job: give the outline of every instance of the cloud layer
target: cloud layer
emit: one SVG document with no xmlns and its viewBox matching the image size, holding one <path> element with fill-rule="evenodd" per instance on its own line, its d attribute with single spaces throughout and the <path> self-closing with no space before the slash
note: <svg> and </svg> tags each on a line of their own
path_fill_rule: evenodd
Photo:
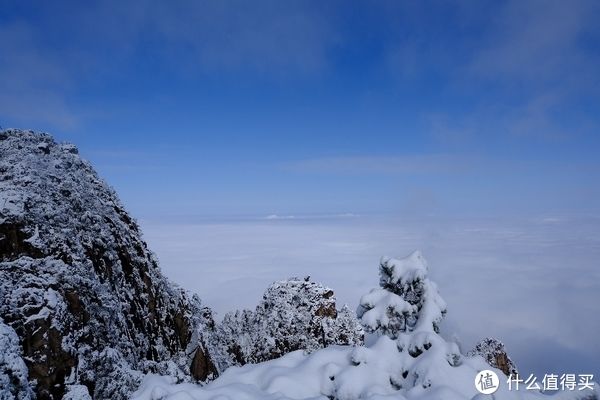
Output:
<svg viewBox="0 0 600 400">
<path fill-rule="evenodd" d="M 381 255 L 402 256 L 415 249 L 421 249 L 429 261 L 431 273 L 450 307 L 445 330 L 449 336 L 456 332 L 467 350 L 484 336 L 494 336 L 504 341 L 523 373 L 532 372 L 539 374 L 558 372 L 600 373 L 596 361 L 600 356 L 600 344 L 596 336 L 600 330 L 600 321 L 590 316 L 597 315 L 600 302 L 600 274 L 597 263 L 600 258 L 599 220 L 556 217 L 519 220 L 389 220 L 360 217 L 347 219 L 309 219 L 169 224 L 144 221 L 142 225 L 149 244 L 157 253 L 165 273 L 176 282 L 197 293 L 222 316 L 225 311 L 254 306 L 270 282 L 288 277 L 309 275 L 335 289 L 339 301 L 355 308 L 361 295 L 378 284 L 377 265 Z"/>
</svg>

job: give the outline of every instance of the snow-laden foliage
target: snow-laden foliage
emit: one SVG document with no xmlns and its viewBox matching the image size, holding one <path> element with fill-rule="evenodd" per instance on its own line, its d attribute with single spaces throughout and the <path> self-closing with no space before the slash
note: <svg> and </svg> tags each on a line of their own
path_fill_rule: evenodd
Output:
<svg viewBox="0 0 600 400">
<path fill-rule="evenodd" d="M 373 334 L 366 346 L 331 346 L 309 353 L 297 351 L 267 362 L 230 368 L 217 379 L 203 387 L 191 384 L 174 384 L 172 377 L 148 375 L 134 396 L 134 400 L 262 400 L 266 399 L 279 400 L 355 400 L 362 399 L 381 400 L 385 399 L 408 400 L 471 400 L 488 398 L 498 400 L 533 400 L 598 399 L 596 392 L 589 390 L 556 393 L 552 395 L 530 390 L 509 390 L 506 380 L 502 379 L 494 395 L 479 395 L 474 383 L 479 371 L 492 370 L 502 377 L 502 372 L 487 363 L 481 355 L 466 356 L 461 354 L 456 343 L 447 341 L 438 333 L 439 323 L 447 308 L 437 291 L 435 284 L 428 279 L 425 259 L 417 252 L 401 260 L 384 259 L 381 265 L 381 289 L 396 296 L 375 295 L 363 297 L 363 319 Z M 407 314 L 402 329 L 391 329 L 387 322 L 389 307 L 395 311 L 406 308 Z M 365 315 L 373 311 L 378 317 L 364 319 Z M 374 326 L 373 321 L 380 321 Z"/>
<path fill-rule="evenodd" d="M 87 387 L 83 385 L 68 385 L 66 391 L 66 392 L 62 400 L 93 400 L 89 392 Z"/>
<path fill-rule="evenodd" d="M 28 373 L 26 365 L 22 358 L 22 351 L 18 336 L 12 328 L 4 324 L 0 317 L 0 399 L 5 400 L 26 400 L 33 399 L 33 392 L 28 381 Z"/>
<path fill-rule="evenodd" d="M 344 306 L 340 310 L 336 309 L 336 300 L 333 290 L 308 279 L 291 278 L 273 283 L 265 292 L 261 301 L 254 311 L 245 310 L 226 314 L 221 324 L 218 324 L 216 338 L 220 356 L 219 368 L 223 370 L 232 365 L 243 365 L 249 363 L 256 363 L 277 358 L 292 351 L 302 349 L 308 353 L 324 347 L 336 344 L 359 345 L 363 342 L 363 331 L 353 312 Z"/>
<path fill-rule="evenodd" d="M 357 314 L 366 330 L 371 333 L 379 333 L 395 338 L 404 332 L 433 330 L 439 333 L 439 325 L 446 311 L 445 301 L 439 296 L 436 284 L 427 278 L 427 264 L 420 251 L 416 251 L 402 259 L 382 258 L 380 265 L 380 288 L 375 289 L 361 298 Z"/>
<path fill-rule="evenodd" d="M 160 273 L 156 260 L 143 241 L 136 222 L 127 214 L 114 192 L 79 155 L 76 146 L 56 143 L 49 135 L 17 130 L 0 131 L 0 315 L 19 337 L 30 382 L 34 382 L 37 397 L 60 399 L 68 389 L 84 385 L 95 399 L 125 399 L 138 384 L 144 371 L 169 374 L 181 380 L 207 379 L 214 370 L 208 355 L 202 351 L 204 326 L 210 323 L 204 316 L 204 308 L 197 298 L 191 298 L 168 282 Z"/>
</svg>

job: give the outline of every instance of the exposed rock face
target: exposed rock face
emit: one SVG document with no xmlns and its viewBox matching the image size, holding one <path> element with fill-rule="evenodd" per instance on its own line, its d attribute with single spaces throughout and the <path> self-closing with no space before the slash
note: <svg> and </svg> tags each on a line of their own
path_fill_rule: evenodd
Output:
<svg viewBox="0 0 600 400">
<path fill-rule="evenodd" d="M 137 224 L 125 211 L 113 190 L 106 185 L 87 162 L 81 159 L 74 145 L 56 143 L 49 135 L 16 130 L 0 131 L 0 317 L 17 335 L 30 382 L 37 382 L 33 389 L 38 399 L 61 399 L 70 386 L 79 392 L 85 387 L 94 399 L 122 399 L 135 389 L 143 372 L 152 371 L 171 374 L 183 379 L 207 379 L 214 370 L 208 353 L 196 351 L 204 347 L 204 332 L 210 332 L 210 310 L 205 309 L 196 297 L 191 298 L 168 282 L 160 273 L 156 260 L 142 239 Z"/>
<path fill-rule="evenodd" d="M 498 340 L 493 338 L 485 338 L 478 343 L 473 350 L 469 351 L 466 355 L 471 357 L 481 355 L 490 366 L 500 369 L 507 376 L 513 375 L 514 376 L 519 375 L 516 366 L 507 353 L 504 344 Z"/>
<path fill-rule="evenodd" d="M 190 373 L 194 379 L 200 381 L 204 381 L 217 375 L 217 371 L 212 361 L 208 355 L 206 351 L 202 346 L 198 346 L 194 354 L 190 368 Z"/>
<path fill-rule="evenodd" d="M 243 365 L 247 363 L 256 363 L 277 358 L 292 351 L 303 349 L 309 352 L 334 344 L 347 345 L 359 345 L 363 344 L 364 334 L 362 328 L 355 316 L 348 308 L 336 309 L 336 299 L 332 290 L 308 279 L 290 278 L 290 279 L 273 283 L 265 292 L 261 301 L 254 311 L 245 310 L 226 314 L 216 333 L 217 349 L 212 353 L 219 353 L 219 369 L 222 370 L 231 365 Z"/>
</svg>

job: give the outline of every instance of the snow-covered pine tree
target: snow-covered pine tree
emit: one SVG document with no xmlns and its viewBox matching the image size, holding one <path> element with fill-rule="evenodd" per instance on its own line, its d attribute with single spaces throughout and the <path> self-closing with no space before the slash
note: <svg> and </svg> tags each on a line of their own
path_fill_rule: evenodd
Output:
<svg viewBox="0 0 600 400">
<path fill-rule="evenodd" d="M 444 340 L 439 334 L 439 326 L 446 313 L 446 304 L 439 294 L 437 285 L 428 278 L 428 265 L 420 251 L 415 251 L 402 259 L 382 258 L 379 266 L 380 288 L 373 289 L 361 298 L 357 314 L 366 330 L 372 335 L 374 347 L 389 346 L 391 338 L 399 354 L 398 359 L 403 368 L 399 375 L 390 375 L 390 381 L 393 386 L 400 388 L 420 386 L 427 389 L 432 383 L 431 373 L 442 368 L 450 368 L 459 366 L 463 357 L 456 343 Z"/>
<path fill-rule="evenodd" d="M 371 333 L 380 333 L 396 339 L 401 332 L 409 332 L 419 329 L 431 329 L 435 332 L 439 332 L 439 324 L 446 312 L 446 305 L 443 299 L 438 294 L 437 286 L 427 278 L 428 268 L 425 260 L 418 250 L 403 259 L 394 259 L 385 257 L 381 259 L 379 270 L 380 278 L 380 288 L 373 289 L 361 298 L 357 314 L 366 330 Z"/>
</svg>

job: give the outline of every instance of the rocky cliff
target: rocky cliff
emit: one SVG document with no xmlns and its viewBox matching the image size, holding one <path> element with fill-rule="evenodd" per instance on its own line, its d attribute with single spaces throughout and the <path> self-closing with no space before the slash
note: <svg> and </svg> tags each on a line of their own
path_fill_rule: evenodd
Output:
<svg viewBox="0 0 600 400">
<path fill-rule="evenodd" d="M 12 334 L 0 342 L 0 352 L 13 354 L 13 365 L 26 365 L 30 388 L 23 387 L 23 371 L 14 372 L 12 378 L 7 375 L 12 370 L 7 366 L 4 378 L 19 382 L 19 398 L 60 399 L 72 388 L 81 391 L 83 385 L 94 398 L 126 398 L 145 372 L 167 373 L 183 379 L 193 377 L 202 380 L 209 378 L 215 369 L 203 346 L 203 334 L 212 324 L 210 311 L 201 304 L 198 298 L 189 296 L 166 280 L 159 271 L 156 260 L 143 241 L 137 224 L 126 212 L 115 193 L 79 155 L 76 146 L 56 143 L 50 135 L 18 130 L 0 131 L 0 314 L 3 330 Z M 22 360 L 14 360 L 16 345 L 22 353 Z"/>
</svg>

